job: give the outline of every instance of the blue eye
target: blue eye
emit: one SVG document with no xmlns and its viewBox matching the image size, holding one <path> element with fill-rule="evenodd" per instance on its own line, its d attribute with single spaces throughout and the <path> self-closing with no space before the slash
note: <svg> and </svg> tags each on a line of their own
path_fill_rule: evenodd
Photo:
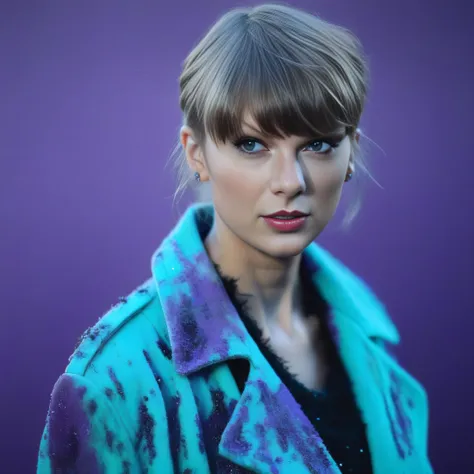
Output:
<svg viewBox="0 0 474 474">
<path fill-rule="evenodd" d="M 257 140 L 248 138 L 249 139 L 245 139 L 241 140 L 234 144 L 239 150 L 245 153 L 249 154 L 253 154 L 261 151 L 266 148 L 259 142 Z"/>
<path fill-rule="evenodd" d="M 318 153 L 328 153 L 331 149 L 336 147 L 337 145 L 333 144 L 320 140 L 316 140 L 307 146 L 305 149 L 309 149 L 309 151 L 312 151 Z"/>
</svg>

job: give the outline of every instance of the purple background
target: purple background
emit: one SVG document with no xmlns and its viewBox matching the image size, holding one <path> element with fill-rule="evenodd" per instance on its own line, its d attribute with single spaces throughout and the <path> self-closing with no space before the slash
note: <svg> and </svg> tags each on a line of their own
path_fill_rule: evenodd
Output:
<svg viewBox="0 0 474 474">
<path fill-rule="evenodd" d="M 150 257 L 187 203 L 172 209 L 173 169 L 163 167 L 175 143 L 180 122 L 177 83 L 181 61 L 206 28 L 236 1 L 171 2 L 159 8 L 160 2 L 3 2 L 0 6 L 0 296 L 1 306 L 0 357 L 2 370 L 0 382 L 1 472 L 33 473 L 51 388 L 63 369 L 79 335 L 116 301 L 150 276 Z M 404 338 L 397 354 L 405 366 L 425 385 L 430 397 L 430 456 L 437 473 L 472 472 L 474 354 L 473 350 L 474 202 L 472 191 L 474 164 L 472 145 L 474 9 L 473 2 L 312 0 L 290 2 L 350 28 L 362 39 L 371 62 L 373 85 L 362 127 L 384 152 L 375 146 L 368 148 L 373 173 L 384 189 L 367 183 L 363 210 L 348 233 L 332 225 L 319 240 L 369 282 L 388 307 Z"/>
</svg>

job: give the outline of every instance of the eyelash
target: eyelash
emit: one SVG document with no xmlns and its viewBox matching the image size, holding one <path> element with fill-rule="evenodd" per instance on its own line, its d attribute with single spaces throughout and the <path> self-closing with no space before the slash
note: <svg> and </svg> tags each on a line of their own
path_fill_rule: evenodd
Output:
<svg viewBox="0 0 474 474">
<path fill-rule="evenodd" d="M 322 152 L 313 152 L 320 155 L 327 155 L 339 146 L 343 138 L 339 139 L 321 138 L 310 141 L 306 144 L 302 149 L 306 148 L 317 143 L 328 144 L 331 148 L 326 151 Z M 255 152 L 251 152 L 245 151 L 240 147 L 246 142 L 254 142 L 264 146 L 266 145 L 260 140 L 255 138 L 249 137 L 243 137 L 233 142 L 233 144 L 237 149 L 240 152 L 246 155 L 257 155 L 260 151 Z"/>
</svg>

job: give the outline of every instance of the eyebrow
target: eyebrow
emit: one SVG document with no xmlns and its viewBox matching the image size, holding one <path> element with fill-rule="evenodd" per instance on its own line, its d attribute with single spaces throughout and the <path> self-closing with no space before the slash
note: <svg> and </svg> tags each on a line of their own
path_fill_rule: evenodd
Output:
<svg viewBox="0 0 474 474">
<path fill-rule="evenodd" d="M 326 133 L 320 136 L 319 138 L 329 138 L 336 139 L 345 137 L 347 135 L 347 131 L 345 127 L 341 127 L 341 128 L 336 129 Z"/>
</svg>

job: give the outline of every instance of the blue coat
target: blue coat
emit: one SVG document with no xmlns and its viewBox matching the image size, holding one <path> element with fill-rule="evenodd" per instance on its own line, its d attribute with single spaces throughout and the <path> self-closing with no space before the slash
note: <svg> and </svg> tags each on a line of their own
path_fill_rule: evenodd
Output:
<svg viewBox="0 0 474 474">
<path fill-rule="evenodd" d="M 113 308 L 85 333 L 67 368 L 54 387 L 40 448 L 37 473 L 117 474 L 228 473 L 336 474 L 340 472 L 318 434 L 251 338 L 231 303 L 205 250 L 199 232 L 210 225 L 213 208 L 193 206 L 152 257 L 153 277 Z M 312 281 L 329 304 L 331 333 L 353 385 L 354 394 L 364 420 L 375 474 L 428 474 L 432 471 L 427 455 L 428 410 L 425 390 L 383 348 L 388 344 L 396 344 L 400 337 L 383 307 L 364 283 L 320 246 L 312 244 L 304 251 L 303 260 L 312 273 Z M 232 357 L 249 360 L 250 372 L 243 393 L 239 391 L 227 363 Z"/>
</svg>

